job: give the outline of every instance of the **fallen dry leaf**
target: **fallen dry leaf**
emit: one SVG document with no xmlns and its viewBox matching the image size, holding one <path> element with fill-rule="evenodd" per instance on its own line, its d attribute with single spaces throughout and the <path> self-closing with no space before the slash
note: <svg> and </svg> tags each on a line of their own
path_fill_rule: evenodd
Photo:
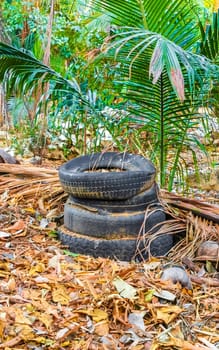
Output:
<svg viewBox="0 0 219 350">
<path fill-rule="evenodd" d="M 95 309 L 91 310 L 89 309 L 87 310 L 82 309 L 78 310 L 79 313 L 88 315 L 92 317 L 92 318 L 95 322 L 99 322 L 103 320 L 107 320 L 108 318 L 108 313 L 103 310 L 99 309 Z"/>
<path fill-rule="evenodd" d="M 148 306 L 150 310 L 153 315 L 153 317 L 156 321 L 157 322 L 162 321 L 166 324 L 168 324 L 178 317 L 178 315 L 184 310 L 176 305 L 172 305 L 164 306 L 159 304 L 159 305 L 150 304 Z"/>
<path fill-rule="evenodd" d="M 11 226 L 7 227 L 7 231 L 11 232 L 12 233 L 19 233 L 23 231 L 25 229 L 26 225 L 25 221 L 21 219 L 20 219 Z"/>
<path fill-rule="evenodd" d="M 10 177 L 0 176 L 1 212 L 0 231 L 7 233 L 7 237 L 0 237 L 0 349 L 27 350 L 34 349 L 53 350 L 116 350 L 120 348 L 125 350 L 178 349 L 198 350 L 216 347 L 219 341 L 218 328 L 219 317 L 218 296 L 218 272 L 213 264 L 207 273 L 205 263 L 193 260 L 196 248 L 205 238 L 218 239 L 217 226 L 212 222 L 185 212 L 187 206 L 193 209 L 198 205 L 193 199 L 188 206 L 185 200 L 179 202 L 179 198 L 173 195 L 167 196 L 168 203 L 180 204 L 183 210 L 177 210 L 177 217 L 180 222 L 180 227 L 188 227 L 188 241 L 183 240 L 180 246 L 163 260 L 155 259 L 139 264 L 114 261 L 107 259 L 72 254 L 67 247 L 62 247 L 58 240 L 49 236 L 51 230 L 56 230 L 58 226 L 57 222 L 50 221 L 63 212 L 63 206 L 66 196 L 63 192 L 59 183 L 56 170 L 50 171 L 46 169 L 36 168 L 35 173 L 38 177 L 34 179 L 34 170 L 27 169 L 28 175 L 24 179 L 16 178 L 14 167 L 10 170 L 15 173 Z M 160 283 L 161 268 L 164 264 L 172 261 L 185 264 L 192 282 L 193 293 L 189 293 L 169 283 Z M 216 207 L 201 205 L 202 213 L 211 212 L 213 220 L 218 214 Z M 182 261 L 185 256 L 193 263 L 188 266 Z M 16 170 L 21 173 L 25 167 Z M 179 324 L 183 319 L 183 325 Z"/>
<path fill-rule="evenodd" d="M 105 321 L 98 322 L 98 323 L 94 325 L 94 331 L 97 335 L 102 336 L 108 335 L 109 333 L 109 325 L 108 321 L 104 320 Z"/>
<path fill-rule="evenodd" d="M 39 263 L 35 265 L 30 268 L 29 273 L 30 276 L 35 276 L 39 274 L 40 273 L 44 272 L 45 270 L 46 269 L 44 264 L 43 263 Z"/>
<path fill-rule="evenodd" d="M 45 325 L 47 330 L 49 330 L 50 329 L 53 322 L 53 318 L 52 315 L 48 314 L 46 312 L 42 314 L 39 314 L 38 319 Z"/>
<path fill-rule="evenodd" d="M 126 298 L 132 299 L 136 297 L 137 292 L 136 288 L 133 287 L 129 284 L 123 280 L 119 277 L 116 277 L 113 281 L 113 285 L 115 286 L 121 297 Z"/>
<path fill-rule="evenodd" d="M 65 287 L 61 285 L 57 285 L 56 288 L 53 289 L 52 294 L 52 298 L 54 302 L 59 303 L 62 305 L 68 305 L 70 301 L 70 297 Z"/>
<path fill-rule="evenodd" d="M 197 346 L 185 340 L 180 339 L 171 337 L 166 341 L 164 342 L 155 341 L 152 345 L 151 348 L 151 350 L 158 350 L 168 348 L 174 348 L 182 350 L 207 350 L 209 349 L 200 345 Z"/>
</svg>

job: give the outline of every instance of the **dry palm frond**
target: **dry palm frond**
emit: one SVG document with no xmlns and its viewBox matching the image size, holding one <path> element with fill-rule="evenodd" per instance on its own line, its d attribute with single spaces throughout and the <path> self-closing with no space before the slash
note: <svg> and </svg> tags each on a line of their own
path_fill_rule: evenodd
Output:
<svg viewBox="0 0 219 350">
<path fill-rule="evenodd" d="M 161 200 L 166 212 L 172 219 L 164 222 L 159 228 L 155 234 L 153 230 L 146 233 L 144 247 L 140 249 L 138 242 L 142 241 L 142 234 L 139 234 L 136 249 L 136 254 L 143 257 L 145 251 L 149 252 L 151 242 L 159 236 L 167 234 L 177 235 L 184 232 L 184 236 L 172 249 L 167 256 L 173 261 L 181 261 L 182 257 L 194 258 L 196 252 L 200 244 L 207 239 L 218 240 L 219 232 L 219 208 L 218 206 L 194 199 L 181 197 L 167 191 L 161 190 L 160 195 Z M 67 197 L 60 183 L 57 170 L 34 166 L 7 164 L 0 164 L 0 180 L 0 202 L 5 203 L 5 201 L 12 205 L 17 204 L 26 205 L 45 210 L 50 210 L 54 208 L 62 207 Z M 147 212 L 144 219 L 147 220 Z"/>
<path fill-rule="evenodd" d="M 32 203 L 36 206 L 37 199 L 41 198 L 45 201 L 49 203 L 48 208 L 52 208 L 61 203 L 68 194 L 65 194 L 59 181 L 58 175 L 58 171 L 55 169 L 50 169 L 46 168 L 23 165 L 0 164 L 0 173 L 5 174 L 0 176 L 0 202 L 11 201 L 16 204 L 25 202 Z"/>
<path fill-rule="evenodd" d="M 182 257 L 194 258 L 195 255 L 201 243 L 207 240 L 218 240 L 219 234 L 219 225 L 214 223 L 208 219 L 195 215 L 191 211 L 187 215 L 186 234 L 184 238 L 180 240 L 168 254 L 172 261 L 181 261 Z"/>
<path fill-rule="evenodd" d="M 181 257 L 194 258 L 197 251 L 201 243 L 207 240 L 218 241 L 219 233 L 219 225 L 214 223 L 208 219 L 200 217 L 196 215 L 191 212 L 187 212 L 187 216 L 184 212 L 180 212 L 178 219 L 174 219 L 165 221 L 156 232 L 152 232 L 156 226 L 149 231 L 145 233 L 139 233 L 137 241 L 135 256 L 139 256 L 141 260 L 144 260 L 145 253 L 150 256 L 150 249 L 151 243 L 159 237 L 166 235 L 175 235 L 180 238 L 178 242 L 168 253 L 168 258 L 175 262 L 179 262 L 183 259 Z M 143 247 L 141 246 L 143 241 Z"/>
<path fill-rule="evenodd" d="M 176 219 L 168 220 L 160 223 L 154 226 L 148 231 L 145 233 L 140 231 L 137 240 L 135 255 L 135 257 L 139 257 L 142 261 L 144 260 L 144 256 L 148 257 L 149 256 L 150 258 L 150 249 L 151 243 L 159 237 L 170 235 L 176 235 L 186 231 L 186 220 L 178 218 L 180 219 Z M 156 230 L 156 232 L 153 231 Z"/>
<path fill-rule="evenodd" d="M 165 203 L 172 207 L 177 208 L 184 211 L 190 211 L 197 215 L 198 216 L 211 220 L 219 224 L 219 206 L 204 202 L 204 201 L 199 200 L 191 198 L 187 198 L 162 190 L 161 193 L 161 197 Z"/>
<path fill-rule="evenodd" d="M 57 169 L 25 165 L 11 164 L 2 163 L 0 166 L 0 174 L 3 173 L 0 177 L 0 194 L 3 199 L 1 200 L 16 198 L 17 202 L 22 202 L 22 200 L 32 199 L 35 200 L 36 196 L 40 196 L 51 203 L 55 197 L 55 206 L 59 197 L 61 201 L 68 196 L 65 194 L 59 181 Z M 167 212 L 179 223 L 185 227 L 185 223 L 188 213 L 191 212 L 197 216 L 203 217 L 212 222 L 219 223 L 219 206 L 207 203 L 206 202 L 190 198 L 185 198 L 163 190 L 160 190 L 160 195 Z"/>
<path fill-rule="evenodd" d="M 15 164 L 0 163 L 0 173 L 9 174 L 19 175 L 37 177 L 48 177 L 52 175 L 57 175 L 57 171 L 58 170 L 49 168 L 32 166 L 28 165 L 17 165 L 19 164 L 13 165 Z"/>
</svg>

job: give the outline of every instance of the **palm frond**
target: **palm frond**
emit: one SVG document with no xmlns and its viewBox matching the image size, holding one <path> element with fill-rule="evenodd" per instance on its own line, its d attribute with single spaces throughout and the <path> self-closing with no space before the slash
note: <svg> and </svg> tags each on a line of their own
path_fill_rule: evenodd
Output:
<svg viewBox="0 0 219 350">
<path fill-rule="evenodd" d="M 114 36 L 114 41 L 105 47 L 105 51 L 115 49 L 115 58 L 121 62 L 129 62 L 129 79 L 132 80 L 133 70 L 133 66 L 137 60 L 139 63 L 139 69 L 140 71 L 140 66 L 145 67 L 141 69 L 141 74 L 148 75 L 152 75 L 154 84 L 156 84 L 160 77 L 162 72 L 166 71 L 173 88 L 180 100 L 184 101 L 184 75 L 187 75 L 187 82 L 189 83 L 190 95 L 192 94 L 197 86 L 197 82 L 201 86 L 207 77 L 213 76 L 215 73 L 216 67 L 205 57 L 186 51 L 171 41 L 159 34 L 142 29 L 120 27 L 121 32 Z"/>
<path fill-rule="evenodd" d="M 158 34 L 139 29 L 127 29 L 115 37 L 115 42 L 111 43 L 108 50 L 109 55 L 113 55 L 116 50 L 116 58 L 119 63 L 120 77 L 115 83 L 120 85 L 123 96 L 129 103 L 128 109 L 130 113 L 132 120 L 146 130 L 151 130 L 153 137 L 153 154 L 150 155 L 152 160 L 155 161 L 154 156 L 159 154 L 160 180 L 161 187 L 169 181 L 169 189 L 172 189 L 173 178 L 170 174 L 176 172 L 176 168 L 180 167 L 179 154 L 188 139 L 187 131 L 197 125 L 196 120 L 197 109 L 200 105 L 202 101 L 202 90 L 205 90 L 207 82 L 211 74 L 213 75 L 215 71 L 215 67 L 208 60 L 203 57 L 190 53 Z M 172 164 L 168 161 L 168 153 L 170 149 L 174 157 Z M 177 94 L 183 99 L 183 104 L 178 97 Z M 150 78 L 150 72 L 153 76 L 153 82 Z"/>
<path fill-rule="evenodd" d="M 80 88 L 75 79 L 69 80 L 65 79 L 58 73 L 49 67 L 45 65 L 34 57 L 31 52 L 24 51 L 5 44 L 0 42 L 0 81 L 5 83 L 7 90 L 9 94 L 14 90 L 20 91 L 24 94 L 29 91 L 33 91 L 39 84 L 44 84 L 50 80 L 57 89 L 62 89 L 66 90 L 70 92 L 75 96 L 83 103 L 87 103 L 80 92 Z"/>
<path fill-rule="evenodd" d="M 159 33 L 178 44 L 187 49 L 192 47 L 199 37 L 199 34 L 193 12 L 195 8 L 199 8 L 198 3 L 194 0 L 190 1 L 174 0 L 163 0 L 162 2 L 159 0 L 154 1 L 148 0 L 123 0 L 119 1 L 115 0 L 92 0 L 90 6 L 94 9 L 106 13 L 111 19 L 111 23 L 120 26 L 127 26 L 147 29 L 147 30 Z M 185 37 L 185 31 L 187 34 Z"/>
<path fill-rule="evenodd" d="M 202 55 L 204 55 L 216 63 L 219 64 L 219 16 L 219 10 L 218 8 L 218 12 L 214 12 L 212 15 L 212 21 L 209 25 L 209 23 L 204 26 L 200 20 L 199 22 L 199 26 L 201 34 L 202 39 L 199 45 L 199 50 Z"/>
</svg>

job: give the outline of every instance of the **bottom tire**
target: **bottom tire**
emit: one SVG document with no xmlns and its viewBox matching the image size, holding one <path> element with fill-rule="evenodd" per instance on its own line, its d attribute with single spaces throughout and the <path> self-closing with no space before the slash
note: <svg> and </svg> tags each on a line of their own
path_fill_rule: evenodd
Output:
<svg viewBox="0 0 219 350">
<path fill-rule="evenodd" d="M 148 217 L 142 230 L 142 226 L 145 218 L 145 211 L 114 213 L 106 211 L 102 209 L 85 207 L 78 205 L 73 205 L 71 201 L 68 200 L 64 209 L 64 226 L 71 231 L 89 236 L 101 238 L 108 238 L 108 236 L 116 238 L 120 238 L 128 236 L 138 236 L 139 231 L 146 232 L 153 228 L 156 225 L 165 221 L 166 217 L 162 207 L 157 204 L 151 207 L 151 208 L 147 213 Z"/>
<path fill-rule="evenodd" d="M 84 235 L 77 234 L 67 229 L 63 225 L 59 229 L 59 238 L 64 245 L 67 245 L 72 252 L 81 254 L 86 255 L 90 255 L 94 257 L 101 257 L 113 259 L 118 259 L 124 261 L 130 261 L 135 257 L 137 239 L 133 237 L 129 237 L 120 239 L 100 239 Z M 166 255 L 168 251 L 172 248 L 173 244 L 173 240 L 172 235 L 161 235 L 151 242 L 150 249 L 150 253 L 154 256 L 161 256 Z M 139 249 L 144 248 L 143 240 L 138 247 Z M 143 254 L 143 258 L 146 259 L 148 258 L 148 252 Z M 141 259 L 139 257 L 138 261 Z"/>
</svg>

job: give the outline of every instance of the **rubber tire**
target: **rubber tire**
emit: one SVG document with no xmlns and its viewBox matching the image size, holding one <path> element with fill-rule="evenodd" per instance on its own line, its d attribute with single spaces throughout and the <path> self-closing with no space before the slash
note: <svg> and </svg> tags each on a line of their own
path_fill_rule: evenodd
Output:
<svg viewBox="0 0 219 350">
<path fill-rule="evenodd" d="M 62 165 L 59 170 L 59 178 L 64 190 L 75 197 L 84 198 L 110 200 L 121 200 L 128 199 L 138 194 L 151 187 L 155 180 L 156 170 L 152 163 L 143 156 L 125 153 L 111 152 L 107 152 L 105 153 L 97 153 L 90 155 L 83 156 L 75 158 Z M 106 172 L 88 171 L 91 170 L 97 170 L 99 169 L 118 169 L 123 171 L 110 171 Z"/>
<path fill-rule="evenodd" d="M 152 204 L 159 203 L 158 195 L 159 191 L 158 185 L 155 182 L 150 188 L 143 192 L 129 199 L 124 200 L 120 200 L 108 201 L 99 199 L 89 199 L 77 198 L 71 195 L 69 196 L 68 201 L 69 204 L 77 205 L 88 210 L 92 210 L 92 208 L 96 208 L 115 213 L 118 213 L 127 211 L 129 212 L 146 210 L 146 208 Z"/>
<path fill-rule="evenodd" d="M 100 257 L 113 259 L 117 259 L 125 261 L 132 261 L 135 254 L 136 248 L 136 238 L 112 239 L 109 240 L 93 238 L 88 236 L 76 234 L 68 230 L 62 225 L 59 229 L 59 238 L 63 244 L 68 246 L 70 251 L 80 254 L 92 256 L 96 258 Z M 172 235 L 164 235 L 159 237 L 151 243 L 151 247 L 150 252 L 153 256 L 165 256 L 172 247 Z M 148 257 L 148 253 L 146 253 L 142 256 L 145 261 Z M 140 258 L 137 259 L 140 261 Z M 142 247 L 143 249 L 143 242 Z"/>
<path fill-rule="evenodd" d="M 116 238 L 114 237 L 138 236 L 139 232 L 141 231 L 145 216 L 145 211 L 132 212 L 114 213 L 98 208 L 92 208 L 92 210 L 71 204 L 68 199 L 64 208 L 64 226 L 75 233 L 84 234 L 88 236 L 106 238 L 110 236 Z M 145 233 L 153 227 L 153 226 L 166 220 L 166 216 L 161 206 L 155 206 L 146 221 L 145 227 L 143 229 Z"/>
</svg>

